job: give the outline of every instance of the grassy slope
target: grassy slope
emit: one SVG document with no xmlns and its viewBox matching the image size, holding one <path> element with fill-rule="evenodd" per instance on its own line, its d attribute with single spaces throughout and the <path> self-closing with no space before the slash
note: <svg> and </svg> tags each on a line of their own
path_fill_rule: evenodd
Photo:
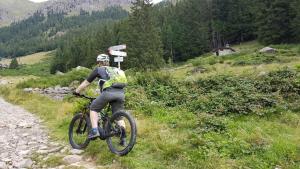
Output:
<svg viewBox="0 0 300 169">
<path fill-rule="evenodd" d="M 22 65 L 17 69 L 0 69 L 0 76 L 26 76 L 30 75 L 39 76 L 46 76 L 50 75 L 50 65 L 51 59 L 54 53 L 52 52 L 42 52 L 34 54 L 18 58 L 18 63 Z M 10 62 L 10 60 L 4 60 L 0 62 L 0 63 L 5 64 L 9 64 Z"/>
<path fill-rule="evenodd" d="M 132 109 L 138 124 L 138 140 L 134 149 L 127 157 L 118 157 L 110 153 L 104 142 L 91 143 L 86 152 L 86 156 L 93 156 L 99 164 L 109 165 L 116 161 L 122 166 L 128 168 L 256 168 L 274 168 L 278 166 L 285 168 L 300 168 L 300 116 L 299 99 L 292 102 L 293 110 L 289 104 L 283 104 L 272 113 L 262 116 L 254 115 L 240 115 L 230 114 L 226 116 L 220 116 L 192 111 L 187 106 L 181 106 L 176 101 L 174 106 L 165 106 L 165 102 L 169 103 L 168 94 L 155 96 L 156 92 L 168 93 L 169 88 L 149 89 L 144 85 L 139 85 L 131 75 L 130 80 L 132 84 L 128 87 L 127 98 L 127 108 Z M 169 73 L 181 81 L 196 81 L 200 79 L 214 78 L 219 75 L 224 74 L 235 76 L 250 77 L 276 70 L 281 67 L 288 66 L 295 70 L 300 68 L 300 45 L 275 46 L 280 49 L 280 53 L 276 55 L 277 59 L 272 56 L 262 56 L 258 60 L 256 51 L 261 47 L 257 43 L 253 42 L 240 46 L 241 54 L 219 58 L 207 55 L 206 57 L 198 58 L 190 61 L 185 65 L 162 70 L 159 74 Z M 72 115 L 81 104 L 74 104 L 72 99 L 61 102 L 53 101 L 40 96 L 23 93 L 19 90 L 2 88 L 0 92 L 7 100 L 21 105 L 30 111 L 36 113 L 45 120 L 51 129 L 54 137 L 63 140 L 67 143 L 67 128 Z M 18 86 L 39 86 L 46 81 L 38 80 L 33 82 L 26 82 Z M 196 71 L 199 67 L 207 69 L 203 74 Z M 188 98 L 179 95 L 180 99 L 184 100 Z M 194 92 L 201 97 L 205 98 L 200 93 Z M 141 77 L 147 77 L 146 74 L 140 74 Z M 70 81 L 79 78 L 74 76 Z M 183 94 L 186 89 L 182 85 Z M 241 60 L 247 62 L 241 64 Z M 133 73 L 128 72 L 128 74 L 137 75 Z M 163 81 L 168 81 L 167 77 Z"/>
<path fill-rule="evenodd" d="M 18 63 L 21 64 L 27 64 L 29 65 L 38 63 L 44 60 L 45 59 L 49 58 L 53 52 L 51 51 L 49 52 L 42 52 L 29 55 L 21 57 L 18 58 Z M 5 59 L 4 61 L 4 59 L 0 61 L 0 64 L 7 64 L 9 65 L 11 61 L 11 59 Z"/>
</svg>

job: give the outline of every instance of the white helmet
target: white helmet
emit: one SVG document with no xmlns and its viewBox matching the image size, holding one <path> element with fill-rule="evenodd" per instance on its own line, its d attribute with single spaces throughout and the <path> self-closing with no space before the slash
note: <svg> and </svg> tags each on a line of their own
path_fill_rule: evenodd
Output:
<svg viewBox="0 0 300 169">
<path fill-rule="evenodd" d="M 97 56 L 97 62 L 101 61 L 103 62 L 107 61 L 105 62 L 109 62 L 109 60 L 110 60 L 108 55 L 104 54 L 101 54 Z"/>
</svg>

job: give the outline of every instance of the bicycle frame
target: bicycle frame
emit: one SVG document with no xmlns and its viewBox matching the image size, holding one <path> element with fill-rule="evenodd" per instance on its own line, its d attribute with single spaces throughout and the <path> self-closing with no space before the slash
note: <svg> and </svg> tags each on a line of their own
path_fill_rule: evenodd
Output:
<svg viewBox="0 0 300 169">
<path fill-rule="evenodd" d="M 111 109 L 111 105 L 109 104 L 108 103 L 106 110 L 107 111 L 103 110 L 101 112 L 97 112 L 99 113 L 99 117 L 98 122 L 99 126 L 98 127 L 101 141 L 102 140 L 104 140 L 117 134 L 119 134 L 119 131 L 114 131 L 110 133 L 106 133 L 109 132 L 105 130 L 105 125 L 107 125 L 111 126 L 110 118 L 108 114 L 108 111 L 109 113 Z M 83 112 L 83 116 L 88 116 L 86 117 L 90 118 L 89 114 L 90 110 L 90 104 L 93 103 L 91 102 L 97 98 L 94 98 L 83 95 L 79 95 L 79 97 L 85 98 L 90 100 L 89 104 L 84 108 Z M 82 124 L 82 119 L 79 124 L 78 129 L 75 131 L 79 133 L 81 130 L 80 131 L 80 127 Z M 85 132 L 87 127 L 85 124 L 83 132 Z M 102 127 L 101 125 L 102 123 Z"/>
</svg>

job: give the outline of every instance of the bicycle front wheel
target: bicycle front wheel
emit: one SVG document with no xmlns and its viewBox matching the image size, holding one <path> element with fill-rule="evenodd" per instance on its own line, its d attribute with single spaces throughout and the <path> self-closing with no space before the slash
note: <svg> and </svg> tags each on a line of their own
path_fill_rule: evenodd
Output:
<svg viewBox="0 0 300 169">
<path fill-rule="evenodd" d="M 136 124 L 134 118 L 128 113 L 124 111 L 120 111 L 120 112 L 115 113 L 111 116 L 110 122 L 106 123 L 105 128 L 108 133 L 111 136 L 106 139 L 106 141 L 111 152 L 118 155 L 123 156 L 129 153 L 133 148 L 136 142 L 136 138 L 137 132 Z M 122 121 L 121 123 L 119 122 Z"/>
<path fill-rule="evenodd" d="M 79 113 L 74 116 L 70 124 L 69 129 L 69 141 L 73 149 L 83 149 L 87 147 L 88 145 L 90 140 L 88 138 L 88 133 L 90 129 L 89 121 L 88 116 L 84 115 L 81 113 Z"/>
</svg>

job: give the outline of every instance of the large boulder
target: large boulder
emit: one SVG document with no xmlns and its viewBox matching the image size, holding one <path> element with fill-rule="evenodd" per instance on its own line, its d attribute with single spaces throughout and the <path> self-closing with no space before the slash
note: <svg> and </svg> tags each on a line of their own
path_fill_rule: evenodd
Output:
<svg viewBox="0 0 300 169">
<path fill-rule="evenodd" d="M 262 49 L 258 52 L 263 53 L 276 53 L 276 49 L 270 47 L 266 47 Z"/>
<path fill-rule="evenodd" d="M 64 75 L 64 73 L 59 71 L 55 71 L 57 72 L 54 74 L 59 75 Z"/>
</svg>

